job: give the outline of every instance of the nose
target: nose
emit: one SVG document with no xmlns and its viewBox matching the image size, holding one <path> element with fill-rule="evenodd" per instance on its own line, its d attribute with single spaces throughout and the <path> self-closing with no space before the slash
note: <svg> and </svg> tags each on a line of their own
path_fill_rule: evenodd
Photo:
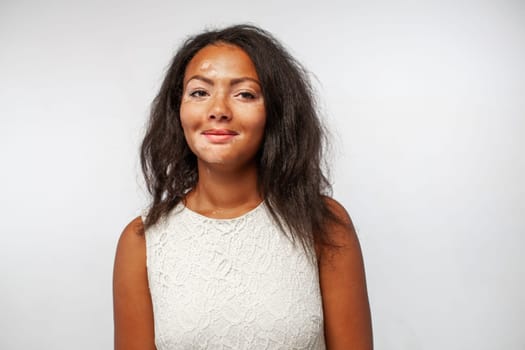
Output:
<svg viewBox="0 0 525 350">
<path fill-rule="evenodd" d="M 212 103 L 210 107 L 209 115 L 208 119 L 221 120 L 230 120 L 232 115 L 227 98 L 227 96 L 219 95 L 221 96 L 216 96 L 212 99 Z"/>
</svg>

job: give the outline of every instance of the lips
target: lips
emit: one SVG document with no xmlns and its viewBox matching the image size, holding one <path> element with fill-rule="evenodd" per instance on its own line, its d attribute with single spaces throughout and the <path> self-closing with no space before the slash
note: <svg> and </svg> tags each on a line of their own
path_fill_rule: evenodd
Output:
<svg viewBox="0 0 525 350">
<path fill-rule="evenodd" d="M 201 134 L 208 135 L 237 135 L 238 133 L 234 131 L 226 129 L 209 129 L 211 130 L 206 130 Z"/>
<path fill-rule="evenodd" d="M 203 134 L 207 139 L 213 143 L 225 143 L 229 141 L 239 134 L 235 131 L 227 129 L 210 129 L 202 132 L 202 136 Z"/>
</svg>

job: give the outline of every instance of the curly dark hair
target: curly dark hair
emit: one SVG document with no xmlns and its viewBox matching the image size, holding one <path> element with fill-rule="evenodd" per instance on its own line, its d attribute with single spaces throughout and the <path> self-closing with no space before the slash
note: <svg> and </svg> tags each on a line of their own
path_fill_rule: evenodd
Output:
<svg viewBox="0 0 525 350">
<path fill-rule="evenodd" d="M 305 247 L 311 247 L 313 242 L 331 245 L 326 227 L 329 222 L 340 222 L 330 208 L 325 196 L 331 194 L 331 187 L 322 169 L 323 146 L 325 142 L 325 130 L 320 122 L 312 87 L 307 72 L 270 33 L 252 25 L 235 25 L 219 30 L 209 30 L 187 39 L 179 49 L 169 67 L 159 92 L 153 102 L 148 126 L 141 148 L 141 163 L 147 186 L 153 198 L 144 224 L 145 228 L 152 226 L 183 200 L 187 192 L 198 183 L 197 159 L 186 142 L 180 120 L 180 109 L 185 71 L 188 64 L 198 51 L 209 45 L 223 43 L 237 46 L 246 52 L 252 60 L 261 83 L 266 112 L 266 123 L 263 142 L 257 156 L 258 178 L 259 189 L 274 220 L 294 242 L 298 240 Z"/>
</svg>

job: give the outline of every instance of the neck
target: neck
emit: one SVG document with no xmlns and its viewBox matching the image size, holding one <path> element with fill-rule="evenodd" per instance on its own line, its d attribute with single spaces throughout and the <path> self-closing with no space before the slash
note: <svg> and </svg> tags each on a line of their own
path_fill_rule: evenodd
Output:
<svg viewBox="0 0 525 350">
<path fill-rule="evenodd" d="M 258 190 L 257 169 L 255 165 L 248 166 L 241 169 L 227 170 L 221 168 L 199 163 L 198 166 L 199 179 L 197 184 L 193 190 L 186 196 L 186 206 L 193 210 L 206 216 L 218 218 L 227 218 L 239 216 L 259 205 L 262 200 L 262 197 Z"/>
</svg>

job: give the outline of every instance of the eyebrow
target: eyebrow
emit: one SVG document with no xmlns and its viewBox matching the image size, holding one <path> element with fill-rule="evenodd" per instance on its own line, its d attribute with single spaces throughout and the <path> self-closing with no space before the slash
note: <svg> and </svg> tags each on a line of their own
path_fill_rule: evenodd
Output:
<svg viewBox="0 0 525 350">
<path fill-rule="evenodd" d="M 256 79 L 249 77 L 242 77 L 238 78 L 235 78 L 230 81 L 230 86 L 233 86 L 241 83 L 246 81 L 250 81 L 255 83 L 259 85 L 260 87 L 260 82 Z M 214 85 L 214 81 L 213 80 L 208 78 L 201 75 L 194 75 L 188 79 L 185 85 L 186 85 L 192 80 L 197 79 L 195 80 L 200 80 L 208 84 L 213 86 Z"/>
</svg>

